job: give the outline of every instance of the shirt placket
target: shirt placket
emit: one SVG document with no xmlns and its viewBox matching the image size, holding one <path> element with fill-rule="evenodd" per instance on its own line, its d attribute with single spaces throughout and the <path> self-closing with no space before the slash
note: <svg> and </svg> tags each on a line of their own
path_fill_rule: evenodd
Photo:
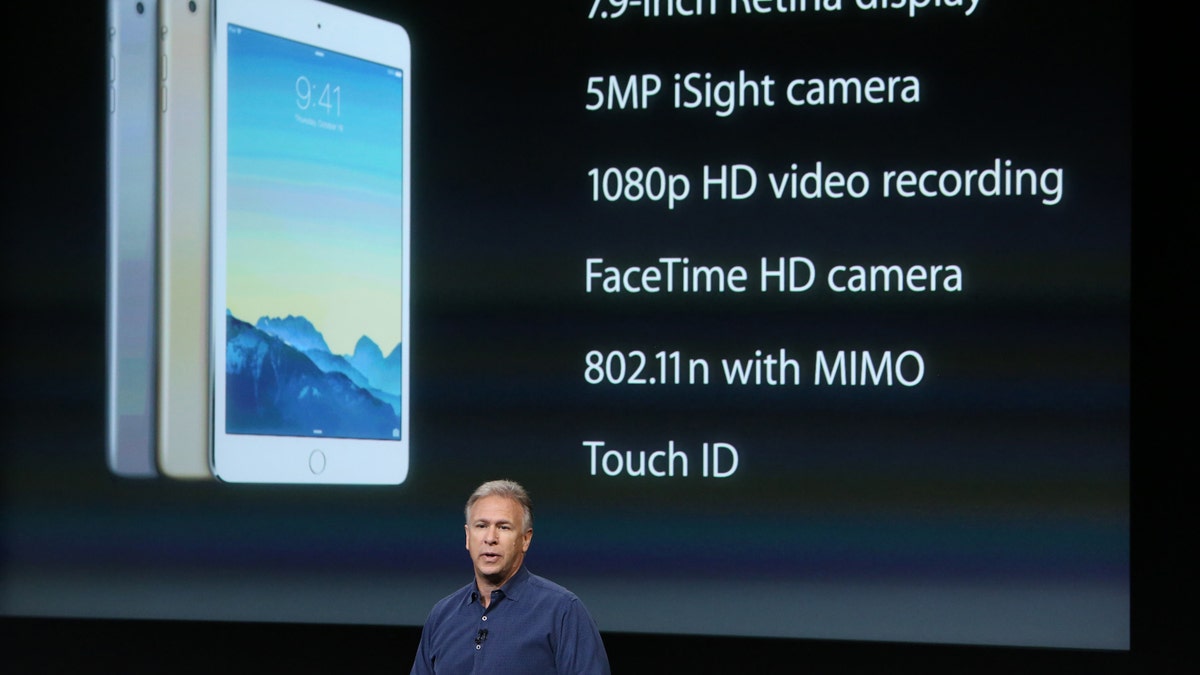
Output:
<svg viewBox="0 0 1200 675">
<path fill-rule="evenodd" d="M 486 654 L 486 643 L 489 635 L 488 624 L 490 611 L 494 610 L 504 597 L 503 591 L 497 590 L 491 593 L 489 605 L 482 610 L 474 640 L 474 656 L 472 673 L 483 674 L 488 672 Z"/>
</svg>

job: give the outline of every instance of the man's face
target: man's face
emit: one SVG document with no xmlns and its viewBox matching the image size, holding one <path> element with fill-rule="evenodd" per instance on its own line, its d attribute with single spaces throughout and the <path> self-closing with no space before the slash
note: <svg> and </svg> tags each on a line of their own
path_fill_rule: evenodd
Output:
<svg viewBox="0 0 1200 675">
<path fill-rule="evenodd" d="M 466 525 L 466 547 L 472 559 L 477 580 L 484 581 L 493 586 L 500 586 L 513 576 L 519 569 L 532 538 L 532 530 L 526 530 L 524 526 L 523 510 L 517 501 L 503 496 L 489 496 L 480 499 L 471 506 L 469 519 Z"/>
</svg>

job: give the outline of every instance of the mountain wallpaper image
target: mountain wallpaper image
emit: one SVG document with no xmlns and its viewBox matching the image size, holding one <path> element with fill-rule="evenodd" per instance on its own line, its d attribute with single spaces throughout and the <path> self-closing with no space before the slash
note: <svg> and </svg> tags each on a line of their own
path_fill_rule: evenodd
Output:
<svg viewBox="0 0 1200 675">
<path fill-rule="evenodd" d="M 401 374 L 401 345 L 397 344 L 386 358 L 378 345 L 365 335 L 359 340 L 350 356 L 332 354 L 320 332 L 304 316 L 261 317 L 254 326 L 227 313 L 226 384 L 226 433 L 376 439 L 399 439 L 400 420 Z"/>
</svg>

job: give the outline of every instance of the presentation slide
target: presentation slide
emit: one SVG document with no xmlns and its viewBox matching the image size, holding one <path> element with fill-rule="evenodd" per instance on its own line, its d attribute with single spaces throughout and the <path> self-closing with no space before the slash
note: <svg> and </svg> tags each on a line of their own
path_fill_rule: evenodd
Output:
<svg viewBox="0 0 1200 675">
<path fill-rule="evenodd" d="M 470 4 L 394 0 L 282 3 L 289 11 L 254 11 L 255 2 L 80 2 L 40 47 L 24 45 L 20 123 L 5 190 L 6 395 L 0 492 L 0 616 L 421 626 L 434 602 L 472 579 L 462 528 L 465 498 L 484 480 L 512 478 L 530 491 L 536 524 L 525 565 L 577 593 L 603 632 L 1120 650 L 1131 649 L 1131 323 L 1132 63 L 1130 3 L 1104 0 L 565 0 Z M 46 7 L 22 7 L 19 26 L 51 26 Z"/>
</svg>

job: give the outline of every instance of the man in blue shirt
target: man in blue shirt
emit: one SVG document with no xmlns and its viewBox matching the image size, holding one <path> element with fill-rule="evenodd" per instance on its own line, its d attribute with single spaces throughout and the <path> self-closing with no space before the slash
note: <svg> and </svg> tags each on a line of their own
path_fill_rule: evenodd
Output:
<svg viewBox="0 0 1200 675">
<path fill-rule="evenodd" d="M 500 480 L 483 483 L 468 499 L 465 510 L 466 547 L 474 564 L 474 581 L 436 603 L 426 620 L 411 675 L 485 673 L 489 675 L 528 674 L 570 674 L 609 675 L 608 658 L 596 625 L 577 596 L 557 584 L 531 573 L 522 564 L 532 538 L 531 500 L 523 487 L 513 481 Z"/>
</svg>

